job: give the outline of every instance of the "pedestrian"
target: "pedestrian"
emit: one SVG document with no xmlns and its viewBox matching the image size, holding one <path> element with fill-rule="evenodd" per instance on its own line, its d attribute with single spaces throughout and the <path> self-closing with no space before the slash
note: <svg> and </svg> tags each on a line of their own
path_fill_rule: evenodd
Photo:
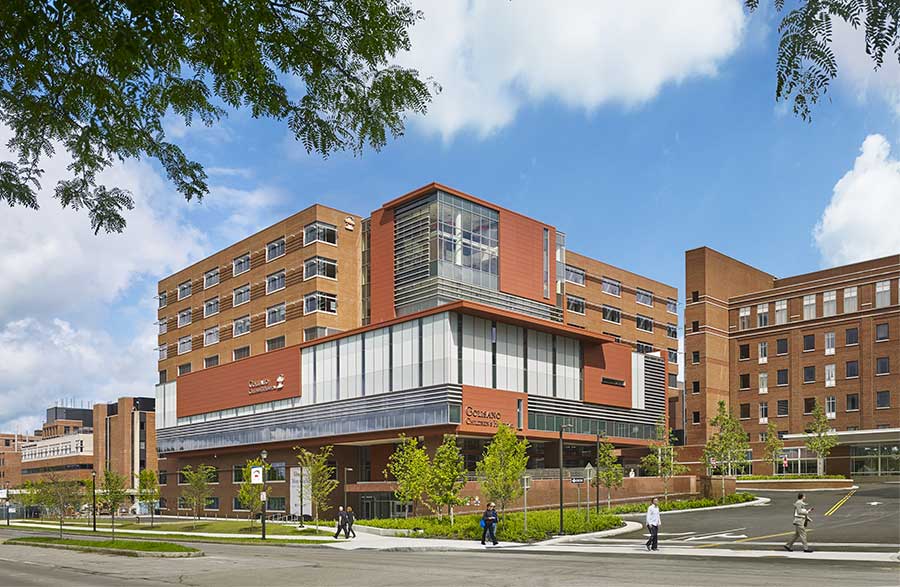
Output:
<svg viewBox="0 0 900 587">
<path fill-rule="evenodd" d="M 353 525 L 355 521 L 355 516 L 351 506 L 346 507 L 346 517 L 345 534 L 345 538 L 349 539 L 351 533 L 354 539 L 356 537 L 355 531 L 353 529 Z"/>
<path fill-rule="evenodd" d="M 794 534 L 790 541 L 783 547 L 789 551 L 793 551 L 793 545 L 799 539 L 802 543 L 804 548 L 804 552 L 809 553 L 813 552 L 809 547 L 807 539 L 807 527 L 810 521 L 810 513 L 814 510 L 804 501 L 805 495 L 799 492 L 797 499 L 793 504 L 794 510 L 793 516 Z"/>
<path fill-rule="evenodd" d="M 336 540 L 343 530 L 346 533 L 347 516 L 343 506 L 339 506 L 337 521 L 337 528 L 334 537 Z"/>
<path fill-rule="evenodd" d="M 499 519 L 496 511 L 494 502 L 490 502 L 482 517 L 483 532 L 482 535 L 481 544 L 485 546 L 485 539 L 489 538 L 494 546 L 498 544 L 496 537 L 496 526 Z"/>
<path fill-rule="evenodd" d="M 634 478 L 635 476 L 635 472 L 633 468 L 631 468 L 629 472 L 629 478 Z"/>
<path fill-rule="evenodd" d="M 658 551 L 658 532 L 661 520 L 660 519 L 660 513 L 658 505 L 658 498 L 654 497 L 647 511 L 646 518 L 646 524 L 650 534 L 650 536 L 645 545 L 648 551 Z"/>
</svg>

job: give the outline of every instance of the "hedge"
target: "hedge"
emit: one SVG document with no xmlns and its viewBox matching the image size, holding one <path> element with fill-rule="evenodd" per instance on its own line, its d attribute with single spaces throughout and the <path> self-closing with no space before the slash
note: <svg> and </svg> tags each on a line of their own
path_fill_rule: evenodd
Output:
<svg viewBox="0 0 900 587">
<path fill-rule="evenodd" d="M 843 475 L 821 475 L 821 476 L 814 474 L 789 474 L 785 475 L 742 475 L 737 477 L 737 481 L 748 480 L 793 480 L 816 479 L 848 479 Z"/>
</svg>

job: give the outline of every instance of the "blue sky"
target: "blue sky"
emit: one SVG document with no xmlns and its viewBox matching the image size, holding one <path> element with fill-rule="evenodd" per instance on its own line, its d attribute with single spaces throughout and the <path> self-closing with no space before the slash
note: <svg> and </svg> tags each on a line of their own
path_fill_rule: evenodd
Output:
<svg viewBox="0 0 900 587">
<path fill-rule="evenodd" d="M 413 32 L 413 51 L 399 59 L 433 76 L 445 87 L 425 119 L 410 119 L 406 134 L 379 152 L 323 158 L 307 154 L 289 135 L 285 125 L 235 112 L 214 127 L 186 127 L 176 119 L 167 120 L 168 135 L 208 169 L 212 191 L 202 203 L 181 201 L 153 162 L 127 162 L 106 173 L 106 179 L 131 188 L 138 202 L 124 235 L 93 237 L 85 216 L 62 211 L 46 196 L 41 211 L 3 210 L 1 243 L 8 254 L 0 266 L 10 278 L 0 288 L 0 349 L 8 360 L 0 368 L 0 431 L 39 427 L 43 410 L 59 398 L 100 401 L 126 394 L 152 395 L 155 372 L 155 283 L 163 276 L 315 202 L 365 215 L 385 201 L 434 180 L 554 224 L 567 234 L 570 249 L 677 286 L 683 297 L 684 251 L 705 244 L 777 275 L 789 275 L 869 257 L 900 252 L 900 164 L 897 159 L 900 70 L 893 62 L 881 73 L 871 73 L 858 33 L 840 30 L 835 39 L 842 74 L 808 124 L 774 101 L 777 15 L 746 15 L 736 1 L 706 4 L 707 10 L 689 10 L 682 3 L 663 3 L 666 9 L 637 6 L 614 11 L 587 2 L 581 18 L 537 13 L 525 3 L 419 3 L 426 19 Z M 48 163 L 48 187 L 65 166 L 61 159 Z"/>
</svg>

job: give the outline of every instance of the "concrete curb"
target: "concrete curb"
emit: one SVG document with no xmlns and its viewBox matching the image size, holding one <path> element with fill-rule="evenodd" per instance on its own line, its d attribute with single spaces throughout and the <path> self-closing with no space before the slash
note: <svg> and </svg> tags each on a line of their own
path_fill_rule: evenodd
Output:
<svg viewBox="0 0 900 587">
<path fill-rule="evenodd" d="M 706 511 L 718 510 L 752 506 L 761 506 L 769 504 L 772 499 L 764 497 L 757 497 L 755 500 L 742 503 L 716 506 L 660 512 L 660 515 L 667 515 Z M 620 517 L 638 517 L 645 516 L 647 513 L 638 513 L 620 514 Z"/>
<path fill-rule="evenodd" d="M 204 556 L 204 552 L 200 551 L 192 552 L 163 552 L 141 551 L 128 550 L 111 548 L 74 545 L 21 542 L 3 543 L 13 546 L 24 546 L 64 550 L 68 550 L 125 556 L 134 557 L 157 558 L 192 558 Z"/>
<path fill-rule="evenodd" d="M 529 545 L 530 546 L 551 546 L 557 544 L 563 544 L 582 540 L 586 538 L 605 538 L 633 532 L 639 530 L 643 527 L 641 523 L 624 520 L 625 526 L 619 528 L 591 533 L 577 534 L 562 536 Z"/>
<path fill-rule="evenodd" d="M 853 485 L 853 486 L 837 488 L 815 488 L 811 489 L 807 488 L 779 489 L 759 488 L 742 488 L 745 489 L 751 489 L 755 491 L 775 492 L 786 493 L 796 493 L 827 492 L 845 492 L 859 489 L 859 485 Z"/>
</svg>

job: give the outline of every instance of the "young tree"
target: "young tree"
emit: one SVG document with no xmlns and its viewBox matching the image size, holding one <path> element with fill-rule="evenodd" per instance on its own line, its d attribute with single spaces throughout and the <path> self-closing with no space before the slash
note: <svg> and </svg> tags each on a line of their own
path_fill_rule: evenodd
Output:
<svg viewBox="0 0 900 587">
<path fill-rule="evenodd" d="M 596 477 L 593 483 L 598 483 L 607 489 L 607 509 L 611 508 L 611 490 L 622 486 L 624 482 L 624 470 L 622 465 L 617 462 L 617 458 L 614 452 L 615 448 L 613 444 L 605 440 L 598 444 L 597 468 Z"/>
<path fill-rule="evenodd" d="M 740 469 L 746 467 L 748 463 L 746 454 L 750 449 L 746 434 L 738 420 L 730 414 L 724 401 L 719 400 L 717 415 L 709 421 L 718 430 L 709 438 L 703 453 L 704 463 L 709 470 L 718 470 L 721 476 L 722 490 L 722 499 L 725 500 L 725 475 L 730 474 L 736 469 Z"/>
<path fill-rule="evenodd" d="M 23 508 L 36 507 L 39 512 L 40 519 L 43 520 L 44 512 L 43 503 L 41 499 L 41 489 L 39 486 L 38 482 L 30 481 L 26 481 L 22 487 L 24 492 L 19 495 L 20 502 Z"/>
<path fill-rule="evenodd" d="M 445 505 L 452 525 L 454 524 L 453 506 L 464 503 L 459 495 L 466 483 L 466 473 L 465 462 L 454 435 L 445 435 L 442 444 L 437 448 L 428 471 L 427 486 L 427 493 L 431 502 L 437 507 L 440 513 Z"/>
<path fill-rule="evenodd" d="M 666 425 L 664 419 L 660 418 L 656 426 L 656 441 L 651 443 L 648 454 L 641 459 L 642 467 L 651 475 L 658 476 L 663 480 L 664 492 L 664 500 L 668 501 L 668 491 L 670 479 L 687 471 L 687 467 L 677 462 L 674 442 L 675 436 Z"/>
<path fill-rule="evenodd" d="M 210 486 L 210 482 L 212 477 L 216 471 L 214 467 L 203 464 L 201 464 L 194 468 L 189 465 L 184 467 L 181 472 L 185 479 L 187 484 L 182 491 L 181 495 L 189 505 L 195 514 L 195 521 L 199 519 L 201 510 L 205 507 L 207 499 L 212 495 L 213 491 Z M 193 526 L 196 528 L 196 521 Z"/>
<path fill-rule="evenodd" d="M 37 484 L 39 500 L 44 505 L 57 511 L 59 522 L 59 537 L 63 538 L 63 527 L 66 514 L 69 509 L 76 510 L 82 505 L 84 497 L 84 486 L 80 481 L 65 480 L 54 472 L 48 472 L 45 480 Z"/>
<path fill-rule="evenodd" d="M 316 527 L 318 527 L 320 514 L 326 513 L 330 508 L 328 501 L 330 495 L 338 485 L 338 481 L 336 477 L 336 467 L 329 464 L 333 451 L 333 447 L 329 445 L 320 448 L 316 453 L 301 447 L 297 456 L 300 466 L 307 471 L 310 497 Z"/>
<path fill-rule="evenodd" d="M 820 403 L 816 400 L 813 412 L 813 419 L 806 429 L 807 434 L 806 443 L 807 448 L 817 455 L 817 475 L 821 477 L 825 473 L 824 468 L 824 461 L 837 443 L 837 438 L 830 425 Z"/>
<path fill-rule="evenodd" d="M 13 131 L 9 147 L 16 161 L 0 161 L 0 201 L 36 209 L 42 159 L 62 147 L 72 157 L 68 176 L 56 185 L 55 196 L 63 206 L 87 210 L 93 229 L 121 232 L 126 224 L 121 212 L 134 206 L 128 191 L 96 184 L 98 174 L 116 160 L 145 157 L 157 159 L 178 191 L 187 199 L 202 198 L 209 190 L 202 165 L 189 159 L 177 145 L 167 141 L 164 117 L 172 114 L 189 126 L 198 119 L 209 127 L 227 114 L 225 108 L 244 108 L 255 117 L 285 121 L 292 134 L 308 152 L 327 154 L 343 149 L 359 153 L 367 145 L 380 150 L 390 136 L 402 135 L 407 113 L 423 113 L 438 85 L 422 80 L 417 70 L 397 66 L 395 56 L 410 48 L 408 31 L 423 15 L 404 0 L 344 0 L 335 3 L 312 0 L 274 0 L 251 2 L 177 2 L 109 0 L 85 2 L 0 2 L 0 121 Z"/>
<path fill-rule="evenodd" d="M 514 430 L 502 421 L 481 459 L 476 466 L 477 475 L 482 479 L 481 484 L 483 490 L 490 500 L 500 504 L 502 513 L 507 504 L 520 496 L 523 490 L 521 478 L 526 469 L 528 460 L 527 450 L 528 446 L 527 440 L 518 440 Z"/>
<path fill-rule="evenodd" d="M 771 463 L 773 468 L 773 475 L 775 475 L 777 470 L 777 464 L 781 458 L 784 448 L 784 442 L 779 438 L 776 424 L 772 420 L 767 425 L 766 440 L 764 447 L 764 456 L 765 460 Z"/>
<path fill-rule="evenodd" d="M 269 492 L 269 487 L 264 484 L 255 484 L 251 483 L 251 471 L 253 467 L 264 467 L 264 480 L 268 479 L 268 472 L 271 467 L 268 463 L 264 463 L 261 458 L 256 458 L 247 461 L 242 470 L 242 480 L 239 486 L 237 498 L 243 509 L 248 510 L 248 514 L 251 530 L 253 527 L 253 523 L 256 516 L 260 514 L 262 507 L 261 492 Z"/>
<path fill-rule="evenodd" d="M 402 434 L 400 436 L 401 441 L 389 458 L 384 474 L 386 478 L 393 477 L 397 483 L 397 487 L 394 491 L 396 498 L 400 501 L 412 504 L 413 513 L 414 517 L 417 512 L 417 505 L 423 501 L 428 492 L 430 469 L 429 459 L 425 450 L 416 437 L 408 437 Z"/>
<path fill-rule="evenodd" d="M 150 469 L 145 469 L 135 476 L 138 482 L 137 493 L 138 502 L 146 505 L 150 512 L 151 522 L 149 527 L 154 528 L 154 516 L 156 505 L 160 498 L 160 488 L 156 472 Z"/>
<path fill-rule="evenodd" d="M 102 504 L 106 506 L 110 511 L 111 517 L 112 539 L 115 542 L 115 521 L 118 510 L 128 497 L 126 486 L 125 477 L 109 469 L 106 469 L 102 478 L 100 499 Z"/>
</svg>

